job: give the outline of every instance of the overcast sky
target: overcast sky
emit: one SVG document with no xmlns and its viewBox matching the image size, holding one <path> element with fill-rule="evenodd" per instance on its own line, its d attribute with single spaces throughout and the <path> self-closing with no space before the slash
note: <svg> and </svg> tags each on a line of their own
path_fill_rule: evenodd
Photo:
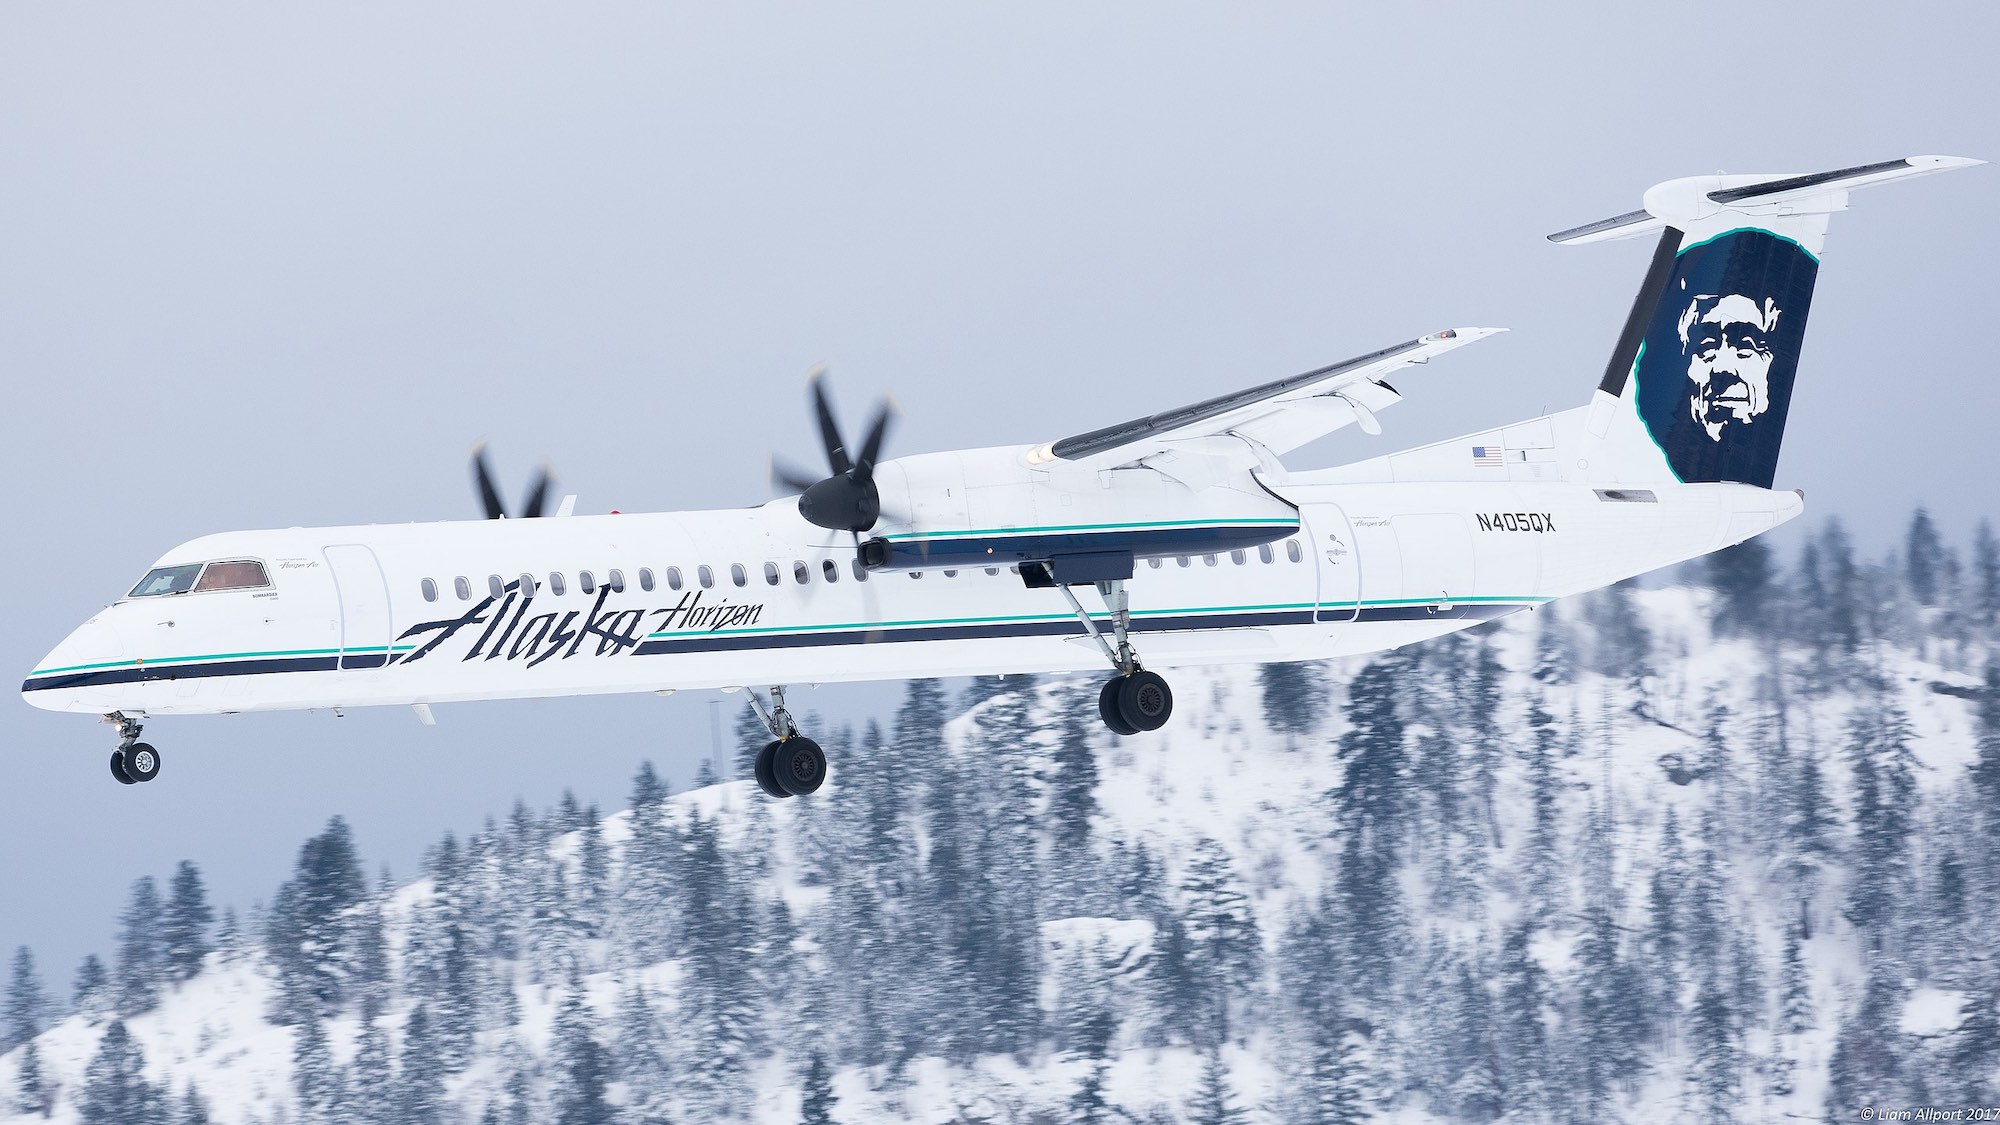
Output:
<svg viewBox="0 0 2000 1125">
<path fill-rule="evenodd" d="M 1991 6 L 1834 6 L 1402 5 L 140 5 L 0 5 L 0 430 L 13 526 L 2 547 L 5 667 L 21 673 L 176 542 L 221 529 L 460 518 L 476 512 L 464 456 L 482 434 L 514 495 L 544 456 L 587 511 L 733 506 L 765 500 L 768 455 L 817 463 L 802 379 L 822 359 L 853 426 L 880 392 L 904 410 L 893 453 L 1051 439 L 1355 355 L 1452 324 L 1514 329 L 1397 380 L 1406 397 L 1374 439 L 1351 429 L 1291 460 L 1295 468 L 1356 458 L 1583 403 L 1597 380 L 1651 249 L 1647 241 L 1559 249 L 1544 234 L 1634 208 L 1651 183 L 1706 172 L 1807 172 L 1927 152 L 2000 158 Z M 159 782 L 127 790 L 107 775 L 111 732 L 88 719 L 0 705 L 0 944 L 32 943 L 60 992 L 85 951 L 104 953 L 129 882 L 194 859 L 225 903 L 269 893 L 328 815 L 346 814 L 368 859 L 410 874 L 424 845 L 522 797 L 544 806 L 565 789 L 615 809 L 641 756 L 684 783 L 709 744 L 706 696 L 440 706 L 429 730 L 404 710 L 160 720 L 147 729 L 166 763 Z M 1994 515 L 1992 326 L 2000 171 L 1989 167 L 1866 192 L 1832 227 L 1777 483 L 1807 490 L 1809 521 L 1839 513 L 1872 553 L 1924 502 L 1957 538 Z M 800 702 L 849 717 L 887 710 L 895 689 L 824 689 Z"/>
</svg>

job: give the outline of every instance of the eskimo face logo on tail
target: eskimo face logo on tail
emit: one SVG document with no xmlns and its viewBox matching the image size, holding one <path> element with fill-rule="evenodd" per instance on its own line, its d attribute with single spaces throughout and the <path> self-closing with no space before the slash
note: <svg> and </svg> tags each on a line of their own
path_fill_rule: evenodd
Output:
<svg viewBox="0 0 2000 1125">
<path fill-rule="evenodd" d="M 1638 413 L 1676 475 L 1683 481 L 1736 481 L 1771 487 L 1818 262 L 1795 242 L 1758 229 L 1738 229 L 1683 249 L 1653 315 L 1635 370 Z"/>
<path fill-rule="evenodd" d="M 1782 312 L 1769 297 L 1760 304 L 1743 294 L 1701 295 L 1690 301 L 1680 318 L 1680 339 L 1688 362 L 1687 375 L 1693 385 L 1688 402 L 1690 416 L 1713 441 L 1721 441 L 1725 430 L 1733 424 L 1748 424 L 1771 408 L 1769 377 L 1774 356 L 1768 340 Z"/>
</svg>

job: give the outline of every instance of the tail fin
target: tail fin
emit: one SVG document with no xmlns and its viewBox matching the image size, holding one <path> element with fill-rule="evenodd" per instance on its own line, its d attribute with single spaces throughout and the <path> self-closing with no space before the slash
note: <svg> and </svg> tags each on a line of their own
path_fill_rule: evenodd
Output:
<svg viewBox="0 0 2000 1125">
<path fill-rule="evenodd" d="M 1647 191 L 1642 210 L 1549 236 L 1557 243 L 1595 242 L 1660 232 L 1660 242 L 1590 410 L 1584 451 L 1590 477 L 1621 482 L 1740 482 L 1767 488 L 1772 486 L 1828 218 L 1847 206 L 1848 193 L 1856 188 L 1982 163 L 1964 158 L 1925 156 L 1801 176 L 1710 176 L 1668 181 Z"/>
</svg>

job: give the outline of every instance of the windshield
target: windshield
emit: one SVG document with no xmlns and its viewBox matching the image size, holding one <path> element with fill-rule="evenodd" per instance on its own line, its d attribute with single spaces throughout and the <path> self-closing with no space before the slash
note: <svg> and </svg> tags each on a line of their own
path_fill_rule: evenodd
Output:
<svg viewBox="0 0 2000 1125">
<path fill-rule="evenodd" d="M 130 592 L 130 597 L 143 597 L 186 593 L 193 587 L 203 564 L 196 563 L 153 569 Z"/>
</svg>

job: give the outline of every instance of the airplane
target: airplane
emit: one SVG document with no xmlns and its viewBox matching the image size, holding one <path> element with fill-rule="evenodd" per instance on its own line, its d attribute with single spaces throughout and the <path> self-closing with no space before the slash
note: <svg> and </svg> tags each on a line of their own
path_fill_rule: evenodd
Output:
<svg viewBox="0 0 2000 1125">
<path fill-rule="evenodd" d="M 1587 405 L 1325 470 L 1288 472 L 1280 456 L 1349 424 L 1379 434 L 1379 414 L 1404 397 L 1388 377 L 1495 334 L 1494 328 L 1447 329 L 1276 381 L 1057 440 L 881 458 L 891 415 L 884 405 L 857 447 L 838 429 L 823 378 L 810 382 L 829 475 L 776 474 L 797 493 L 748 509 L 554 517 L 224 532 L 168 550 L 131 590 L 73 631 L 25 678 L 22 695 L 37 708 L 98 714 L 118 729 L 110 772 L 126 785 L 153 780 L 162 760 L 141 732 L 149 717 L 402 704 L 430 723 L 433 703 L 602 693 L 745 689 L 772 738 L 755 762 L 757 785 L 774 799 L 814 793 L 828 774 L 826 753 L 787 712 L 784 684 L 1108 669 L 1097 709 L 1118 736 L 1159 730 L 1174 710 L 1163 668 L 1339 658 L 1418 642 L 1724 548 L 1799 516 L 1803 494 L 1772 487 L 1826 225 L 1857 189 L 1984 162 L 1922 155 L 1808 175 L 1716 175 L 1672 180 L 1647 190 L 1640 209 L 1548 236 L 1571 245 L 1657 234 L 1655 253 L 1600 381 Z M 506 516 L 482 454 L 474 467 L 489 518 Z M 545 473 L 523 514 L 544 514 Z"/>
</svg>

